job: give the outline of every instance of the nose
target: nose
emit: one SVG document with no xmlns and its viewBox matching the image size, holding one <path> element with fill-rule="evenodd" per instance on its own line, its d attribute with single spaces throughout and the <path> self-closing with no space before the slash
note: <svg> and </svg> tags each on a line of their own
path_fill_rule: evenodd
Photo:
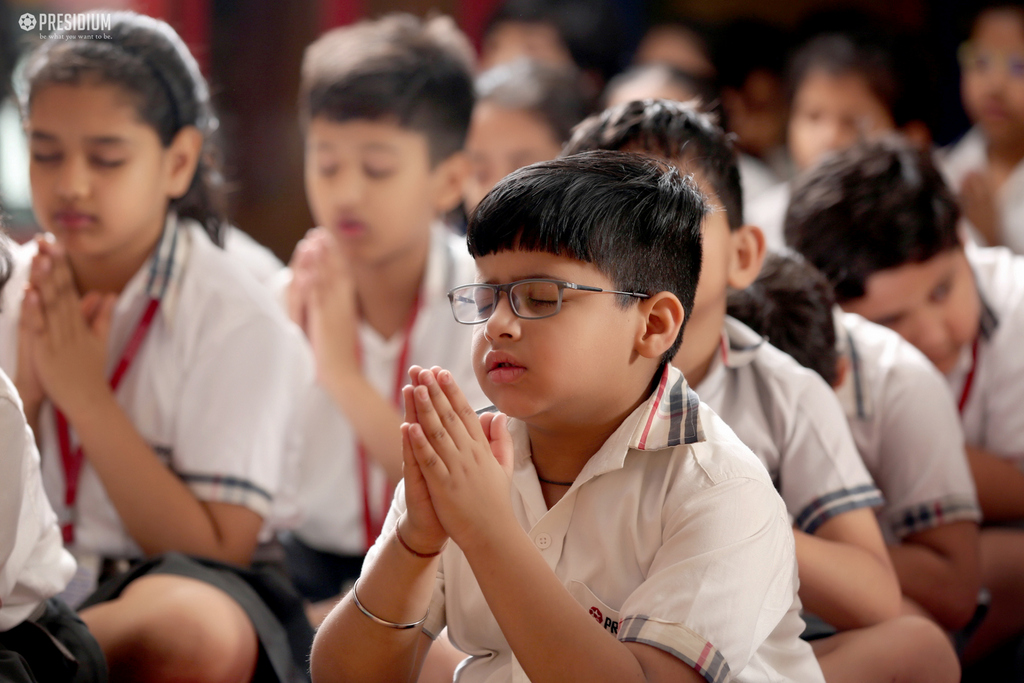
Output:
<svg viewBox="0 0 1024 683">
<path fill-rule="evenodd" d="M 494 309 L 489 319 L 483 324 L 485 336 L 491 340 L 499 338 L 509 338 L 514 339 L 519 337 L 521 320 L 514 312 L 507 292 L 498 294 L 498 298 L 494 305 Z"/>
<path fill-rule="evenodd" d="M 69 154 L 60 164 L 57 174 L 57 182 L 56 187 L 58 196 L 62 199 L 68 201 L 76 200 L 86 197 L 89 192 L 89 175 L 88 164 L 83 156 L 75 154 Z"/>
<path fill-rule="evenodd" d="M 348 209 L 358 205 L 363 196 L 365 188 L 365 182 L 359 169 L 350 164 L 343 164 L 339 170 L 331 188 L 335 202 L 344 209 Z"/>
<path fill-rule="evenodd" d="M 937 306 L 928 306 L 917 314 L 914 318 L 910 334 L 910 341 L 916 346 L 927 356 L 933 360 L 945 356 L 948 352 L 950 344 L 949 335 L 942 312 Z"/>
</svg>

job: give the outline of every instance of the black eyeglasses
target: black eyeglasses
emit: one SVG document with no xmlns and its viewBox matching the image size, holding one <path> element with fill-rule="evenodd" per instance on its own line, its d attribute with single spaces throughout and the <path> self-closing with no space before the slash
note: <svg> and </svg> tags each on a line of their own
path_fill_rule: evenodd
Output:
<svg viewBox="0 0 1024 683">
<path fill-rule="evenodd" d="M 503 291 L 507 294 L 514 314 L 522 319 L 541 319 L 556 315 L 560 311 L 564 289 L 602 293 L 609 293 L 646 299 L 650 296 L 642 293 L 609 290 L 551 279 L 527 279 L 500 285 L 488 284 L 475 284 L 459 286 L 449 291 L 448 295 L 455 319 L 461 324 L 477 324 L 487 321 L 491 316 Z"/>
</svg>

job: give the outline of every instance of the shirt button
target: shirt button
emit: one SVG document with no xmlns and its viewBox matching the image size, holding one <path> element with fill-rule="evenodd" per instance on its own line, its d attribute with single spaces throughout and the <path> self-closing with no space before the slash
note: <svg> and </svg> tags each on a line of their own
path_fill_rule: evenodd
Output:
<svg viewBox="0 0 1024 683">
<path fill-rule="evenodd" d="M 538 548 L 542 550 L 546 549 L 551 546 L 552 539 L 550 535 L 546 533 L 541 533 L 535 538 L 535 543 Z"/>
</svg>

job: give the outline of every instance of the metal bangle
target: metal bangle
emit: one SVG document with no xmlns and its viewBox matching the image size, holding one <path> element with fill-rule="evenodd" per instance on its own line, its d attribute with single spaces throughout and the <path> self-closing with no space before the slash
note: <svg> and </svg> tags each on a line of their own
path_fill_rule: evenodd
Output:
<svg viewBox="0 0 1024 683">
<path fill-rule="evenodd" d="M 415 628 L 423 624 L 429 615 L 429 606 L 425 616 L 416 622 L 408 623 L 397 623 L 388 621 L 380 618 L 368 611 L 362 604 L 359 599 L 356 589 L 358 584 L 358 579 L 353 585 L 351 592 L 352 592 L 354 602 L 358 609 L 367 617 L 376 623 L 385 627 L 398 630 L 406 630 Z"/>
</svg>

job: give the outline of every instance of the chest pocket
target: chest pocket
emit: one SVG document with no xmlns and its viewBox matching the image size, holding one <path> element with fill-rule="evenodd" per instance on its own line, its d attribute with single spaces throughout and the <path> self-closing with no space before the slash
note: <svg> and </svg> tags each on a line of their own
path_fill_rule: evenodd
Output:
<svg viewBox="0 0 1024 683">
<path fill-rule="evenodd" d="M 573 580 L 569 585 L 568 589 L 573 598 L 611 635 L 617 638 L 620 619 L 619 612 L 613 609 L 600 600 L 585 584 L 579 581 Z"/>
</svg>

